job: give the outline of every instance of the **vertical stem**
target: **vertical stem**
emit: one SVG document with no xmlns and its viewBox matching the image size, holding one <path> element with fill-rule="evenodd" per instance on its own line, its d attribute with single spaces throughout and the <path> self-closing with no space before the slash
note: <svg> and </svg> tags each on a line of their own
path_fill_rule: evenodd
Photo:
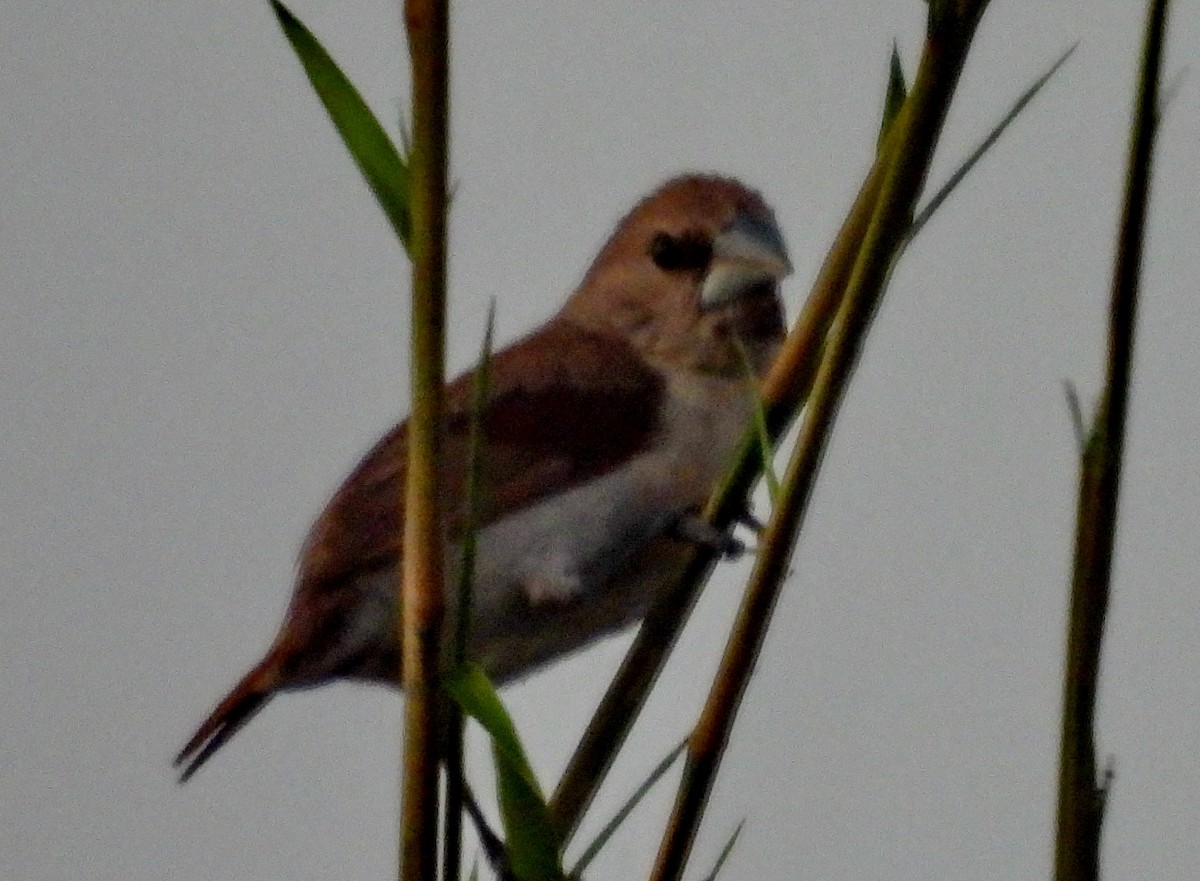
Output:
<svg viewBox="0 0 1200 881">
<path fill-rule="evenodd" d="M 404 773 L 401 808 L 400 878 L 406 881 L 435 881 L 437 868 L 438 772 L 437 716 L 439 700 L 437 688 L 444 603 L 444 539 L 440 508 L 439 475 L 444 379 L 444 318 L 445 310 L 448 81 L 448 0 L 406 0 L 404 10 L 412 66 L 413 142 L 411 155 L 412 191 L 412 414 L 409 420 L 407 478 L 403 505 L 406 512 L 400 606 L 403 687 L 406 691 Z"/>
<path fill-rule="evenodd" d="M 1099 848 L 1107 781 L 1098 779 L 1095 757 L 1094 718 L 1104 623 L 1109 597 L 1124 437 L 1128 406 L 1137 299 L 1158 104 L 1158 86 L 1166 24 L 1167 0 L 1150 0 L 1137 100 L 1131 131 L 1125 196 L 1113 279 L 1105 390 L 1082 458 L 1065 670 L 1055 865 L 1055 881 L 1095 881 L 1099 876 Z"/>
</svg>

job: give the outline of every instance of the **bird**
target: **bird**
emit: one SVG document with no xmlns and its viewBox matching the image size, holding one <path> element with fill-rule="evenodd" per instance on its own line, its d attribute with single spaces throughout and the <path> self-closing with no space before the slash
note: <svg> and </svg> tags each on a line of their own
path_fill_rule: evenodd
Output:
<svg viewBox="0 0 1200 881">
<path fill-rule="evenodd" d="M 477 543 L 467 653 L 498 684 L 505 684 L 641 619 L 658 591 L 679 576 L 697 542 L 734 553 L 740 543 L 700 519 L 699 512 L 754 416 L 751 378 L 764 376 L 782 345 L 786 325 L 779 284 L 793 270 L 774 213 L 758 192 L 730 177 L 693 173 L 671 178 L 640 200 L 614 228 L 573 293 L 544 325 L 491 357 L 486 402 L 472 418 L 473 369 L 446 385 L 441 482 L 446 535 L 448 623 L 454 619 L 453 583 L 466 516 L 465 478 L 469 468 L 468 437 L 476 417 L 480 431 L 479 490 L 473 513 Z M 211 712 L 174 760 L 186 781 L 277 694 L 345 679 L 399 685 L 401 671 L 396 602 L 401 563 L 408 426 L 401 421 L 369 450 L 317 517 L 300 551 L 292 597 L 277 636 L 263 657 Z"/>
</svg>

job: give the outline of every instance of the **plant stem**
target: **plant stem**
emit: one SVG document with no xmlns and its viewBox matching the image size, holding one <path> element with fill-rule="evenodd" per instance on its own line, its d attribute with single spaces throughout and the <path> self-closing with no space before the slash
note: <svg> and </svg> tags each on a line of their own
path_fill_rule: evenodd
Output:
<svg viewBox="0 0 1200 881">
<path fill-rule="evenodd" d="M 556 789 L 551 804 L 556 822 L 568 842 L 643 706 L 716 561 L 711 553 L 698 548 L 678 582 L 658 597 L 643 622 L 621 666 L 597 708 Z M 825 260 L 798 319 L 762 387 L 761 394 L 772 442 L 782 436 L 806 400 L 829 326 L 833 320 L 877 200 L 885 165 L 879 158 L 869 172 Z M 707 505 L 704 517 L 719 528 L 727 528 L 745 506 L 748 491 L 761 472 L 762 460 L 753 431 L 748 433 L 729 471 Z"/>
<path fill-rule="evenodd" d="M 1093 881 L 1099 877 L 1099 844 L 1109 780 L 1098 778 L 1095 757 L 1094 717 L 1104 622 L 1109 598 L 1123 448 L 1127 414 L 1137 302 L 1154 141 L 1158 118 L 1158 92 L 1167 14 L 1167 0 L 1150 0 L 1137 100 L 1132 124 L 1125 196 L 1113 279 L 1105 389 L 1082 455 L 1064 683 L 1055 864 L 1055 881 Z"/>
<path fill-rule="evenodd" d="M 444 615 L 443 538 L 440 507 L 439 470 L 444 378 L 444 319 L 445 309 L 448 77 L 448 12 L 446 0 L 406 0 L 404 10 L 412 68 L 413 141 L 411 157 L 412 189 L 412 413 L 408 425 L 408 463 L 404 503 L 405 523 L 400 605 L 403 684 L 406 693 L 404 771 L 401 806 L 400 877 L 404 881 L 435 881 L 437 866 L 438 798 L 438 682 L 441 632 Z"/>
<path fill-rule="evenodd" d="M 758 655 L 787 570 L 834 419 L 850 379 L 894 257 L 912 217 L 955 86 L 986 0 L 974 3 L 932 4 L 926 45 L 912 91 L 894 125 L 901 146 L 883 184 L 881 195 L 831 333 L 828 353 L 820 365 L 797 444 L 787 470 L 779 503 L 763 536 L 758 558 L 706 704 L 691 738 L 683 777 L 651 877 L 655 881 L 678 881 L 684 869 L 736 715 Z"/>
</svg>

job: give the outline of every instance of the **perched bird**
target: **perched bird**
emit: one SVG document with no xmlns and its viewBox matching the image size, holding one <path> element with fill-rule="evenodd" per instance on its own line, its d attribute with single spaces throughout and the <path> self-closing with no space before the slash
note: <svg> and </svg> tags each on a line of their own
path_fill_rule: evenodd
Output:
<svg viewBox="0 0 1200 881">
<path fill-rule="evenodd" d="M 749 423 L 752 407 L 739 339 L 754 371 L 766 372 L 786 332 L 778 283 L 791 269 L 774 216 L 759 194 L 731 179 L 690 174 L 669 181 L 643 200 L 618 224 L 572 296 L 547 324 L 494 356 L 482 429 L 478 544 L 468 652 L 497 683 L 512 679 L 643 617 L 657 590 L 677 576 L 688 557 L 688 542 L 728 542 L 696 517 Z M 406 462 L 406 423 L 401 423 L 380 440 L 356 467 L 315 522 L 302 548 L 293 596 L 277 638 L 263 658 L 218 705 L 175 759 L 185 780 L 280 691 L 309 687 L 342 678 L 400 684 L 396 599 L 404 515 L 401 504 Z M 443 486 L 452 574 L 462 531 L 473 371 L 447 386 Z"/>
</svg>

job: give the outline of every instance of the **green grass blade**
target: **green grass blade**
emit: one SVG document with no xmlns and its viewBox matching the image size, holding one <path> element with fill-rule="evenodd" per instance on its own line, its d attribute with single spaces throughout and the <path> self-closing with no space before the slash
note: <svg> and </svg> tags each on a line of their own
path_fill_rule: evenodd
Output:
<svg viewBox="0 0 1200 881">
<path fill-rule="evenodd" d="M 1066 400 L 1080 455 L 1084 454 L 1088 440 L 1089 434 L 1078 392 L 1074 383 L 1064 379 L 1063 383 Z"/>
<path fill-rule="evenodd" d="M 503 706 L 492 684 L 479 666 L 468 662 L 457 667 L 445 680 L 444 687 L 467 715 L 475 719 L 491 737 L 501 817 L 505 832 L 507 853 L 510 867 L 519 881 L 559 881 L 564 877 L 560 857 L 560 839 L 555 830 L 545 798 L 529 763 L 511 718 Z"/>
<path fill-rule="evenodd" d="M 403 154 L 399 152 L 359 93 L 311 32 L 278 0 L 270 0 L 272 8 L 318 96 L 402 244 L 408 249 L 411 229 L 408 164 Z"/>
<path fill-rule="evenodd" d="M 881 149 L 892 124 L 907 97 L 908 91 L 899 57 L 897 44 L 894 40 L 889 69 L 889 76 L 880 129 L 877 141 L 877 152 Z"/>
<path fill-rule="evenodd" d="M 732 851 L 742 831 L 746 821 L 743 819 L 738 824 L 731 836 L 726 843 L 718 857 L 711 871 L 702 881 L 715 881 L 715 880 Z"/>
<path fill-rule="evenodd" d="M 480 464 L 483 451 L 483 420 L 489 392 L 491 360 L 493 352 L 495 316 L 495 299 L 489 303 L 484 338 L 473 382 L 471 403 L 468 448 L 468 462 L 465 492 L 465 521 L 458 586 L 459 605 L 457 613 L 455 647 L 455 660 L 457 664 L 465 660 L 473 589 L 473 579 L 477 540 L 477 513 L 479 509 L 480 477 Z"/>
<path fill-rule="evenodd" d="M 683 752 L 687 743 L 686 738 L 668 753 L 649 774 L 637 789 L 605 826 L 581 856 L 569 875 L 570 879 L 580 879 L 584 871 L 654 785 L 669 769 Z"/>
<path fill-rule="evenodd" d="M 479 509 L 480 465 L 484 441 L 482 425 L 487 403 L 494 332 L 495 302 L 493 298 L 489 306 L 483 343 L 473 382 L 470 412 L 462 548 L 457 580 L 455 629 L 453 646 L 455 665 L 465 661 L 469 635 L 469 625 L 473 600 L 474 574 L 477 544 L 477 513 Z M 461 858 L 461 831 L 463 796 L 463 719 L 460 711 L 449 712 L 447 745 L 445 759 L 446 780 L 446 817 L 443 841 L 443 874 L 449 878 L 457 877 Z"/>
<path fill-rule="evenodd" d="M 762 459 L 763 473 L 769 496 L 773 506 L 778 496 L 780 485 L 774 464 L 775 454 L 775 447 L 772 442 L 766 412 L 759 390 L 759 383 L 742 340 L 735 337 L 735 346 L 740 358 L 752 407 L 752 418 L 758 446 Z"/>
<path fill-rule="evenodd" d="M 925 206 L 918 211 L 906 236 L 906 243 L 912 240 L 984 155 L 993 146 L 1008 127 L 1070 57 L 1077 47 L 1077 42 L 1064 52 L 1045 73 L 1040 76 L 1017 100 L 1005 115 L 992 129 L 969 156 L 937 191 Z"/>
</svg>

